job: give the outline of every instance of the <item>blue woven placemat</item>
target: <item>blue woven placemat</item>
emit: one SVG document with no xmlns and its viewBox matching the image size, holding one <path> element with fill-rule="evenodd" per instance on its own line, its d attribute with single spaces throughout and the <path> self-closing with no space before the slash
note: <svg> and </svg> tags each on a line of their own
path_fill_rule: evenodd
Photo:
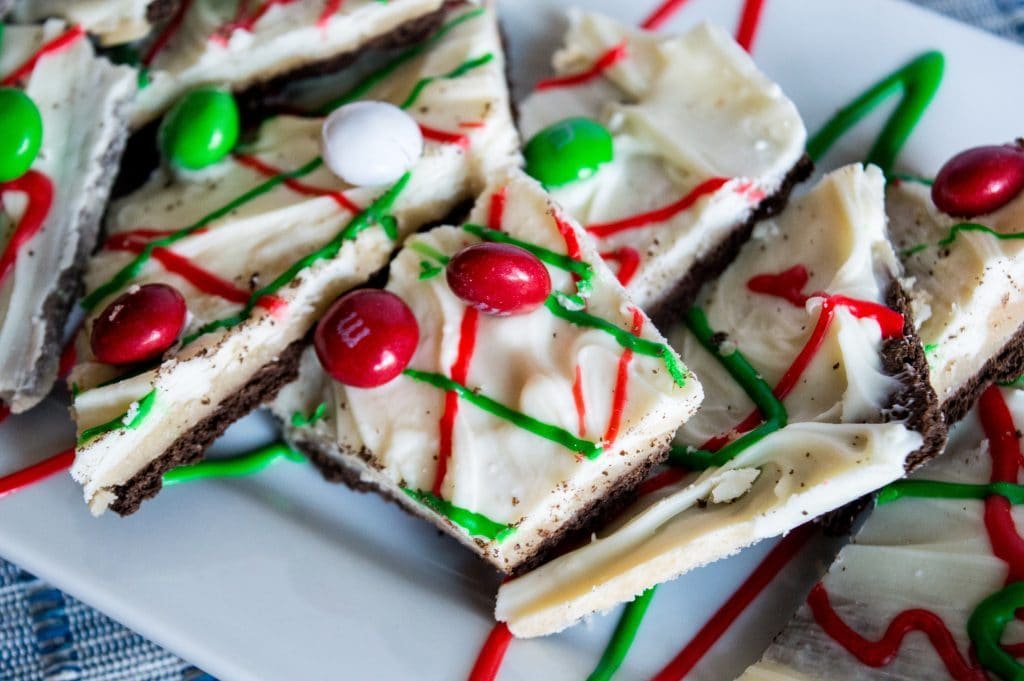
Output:
<svg viewBox="0 0 1024 681">
<path fill-rule="evenodd" d="M 17 567 L 0 559 L 0 681 L 204 681 L 213 678 L 73 598 L 64 594 Z M 1008 38 L 1024 41 L 1024 0 L 913 0 L 919 4 Z"/>
</svg>

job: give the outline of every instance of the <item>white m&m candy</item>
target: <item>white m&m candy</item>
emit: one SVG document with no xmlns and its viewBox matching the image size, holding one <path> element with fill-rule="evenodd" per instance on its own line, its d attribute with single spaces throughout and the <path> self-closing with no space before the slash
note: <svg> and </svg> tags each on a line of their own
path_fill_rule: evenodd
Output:
<svg viewBox="0 0 1024 681">
<path fill-rule="evenodd" d="M 329 169 L 346 182 L 356 186 L 380 186 L 394 183 L 419 160 L 423 150 L 423 137 L 417 122 L 402 109 L 386 102 L 367 101 L 347 104 L 332 112 L 325 120 L 322 132 L 322 155 Z"/>
</svg>

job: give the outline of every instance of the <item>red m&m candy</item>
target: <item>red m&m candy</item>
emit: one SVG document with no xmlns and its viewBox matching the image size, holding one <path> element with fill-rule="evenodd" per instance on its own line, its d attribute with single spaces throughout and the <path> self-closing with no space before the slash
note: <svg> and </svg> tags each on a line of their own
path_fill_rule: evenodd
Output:
<svg viewBox="0 0 1024 681">
<path fill-rule="evenodd" d="M 411 310 L 400 297 L 386 290 L 365 289 L 349 293 L 336 300 L 317 327 L 314 337 L 315 350 L 322 365 L 331 376 L 343 384 L 359 388 L 370 388 L 384 385 L 400 374 L 410 362 L 419 341 L 418 324 Z"/>
<path fill-rule="evenodd" d="M 977 147 L 961 152 L 945 163 L 935 180 L 932 189 L 932 199 L 937 207 L 951 216 L 968 218 L 993 212 L 1007 204 L 1024 189 L 1024 148 L 1014 145 Z"/>
<path fill-rule="evenodd" d="M 93 353 L 98 361 L 113 365 L 133 364 L 153 359 L 161 355 L 174 344 L 185 324 L 187 309 L 184 297 L 174 288 L 164 284 L 148 284 L 138 287 L 134 287 L 114 300 L 94 321 L 90 340 Z"/>
<path fill-rule="evenodd" d="M 551 292 L 552 284 L 547 269 L 537 257 L 523 248 L 509 244 L 485 242 L 467 247 L 451 258 L 446 269 L 446 278 L 451 291 L 469 305 L 486 313 L 501 316 L 527 313 L 540 306 Z"/>
</svg>

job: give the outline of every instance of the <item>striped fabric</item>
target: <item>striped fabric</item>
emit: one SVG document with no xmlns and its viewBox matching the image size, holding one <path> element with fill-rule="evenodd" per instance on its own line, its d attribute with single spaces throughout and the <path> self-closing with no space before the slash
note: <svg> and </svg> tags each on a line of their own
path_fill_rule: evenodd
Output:
<svg viewBox="0 0 1024 681">
<path fill-rule="evenodd" d="M 1003 37 L 1024 42 L 1024 0 L 913 0 L 916 4 L 947 15 L 958 20 L 968 23 Z"/>
<path fill-rule="evenodd" d="M 140 681 L 204 681 L 212 678 L 94 610 L 57 590 L 15 566 L 0 560 L 0 679 L 7 681 Z"/>
<path fill-rule="evenodd" d="M 15 566 L 0 559 L 0 681 L 205 681 L 211 677 L 78 601 L 56 590 Z M 1024 0 L 913 0 L 918 4 L 1002 36 L 1024 42 Z"/>
</svg>

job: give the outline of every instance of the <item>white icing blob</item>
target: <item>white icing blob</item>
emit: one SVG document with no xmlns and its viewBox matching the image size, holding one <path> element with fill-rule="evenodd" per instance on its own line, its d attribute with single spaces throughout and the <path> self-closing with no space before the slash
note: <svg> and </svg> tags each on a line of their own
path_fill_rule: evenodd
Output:
<svg viewBox="0 0 1024 681">
<path fill-rule="evenodd" d="M 403 110 L 390 103 L 374 101 L 350 103 L 332 112 L 325 120 L 322 132 L 322 155 L 328 168 L 347 183 L 357 186 L 380 186 L 394 183 L 418 161 L 423 151 L 423 136 L 415 120 Z"/>
</svg>

